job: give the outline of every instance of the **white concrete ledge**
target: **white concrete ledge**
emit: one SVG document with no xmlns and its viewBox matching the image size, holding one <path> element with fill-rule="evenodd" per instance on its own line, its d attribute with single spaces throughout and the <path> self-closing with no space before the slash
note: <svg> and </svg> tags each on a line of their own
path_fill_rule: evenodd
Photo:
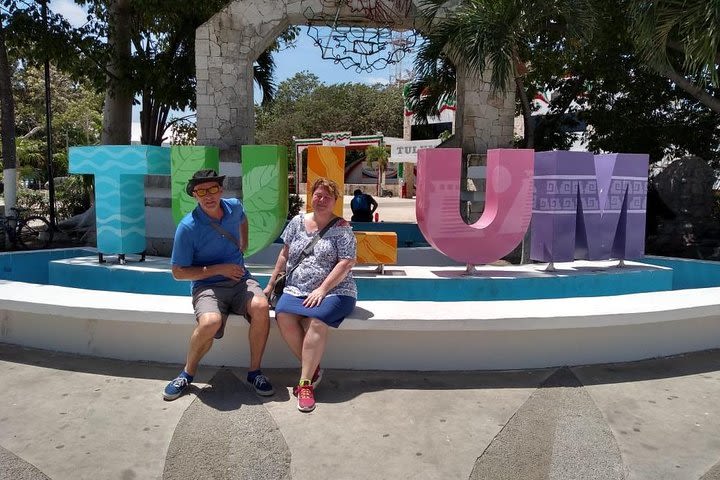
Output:
<svg viewBox="0 0 720 480">
<path fill-rule="evenodd" d="M 586 328 L 676 321 L 684 319 L 720 316 L 720 287 L 633 294 L 605 297 L 589 297 L 548 299 L 493 301 L 437 302 L 409 301 L 360 301 L 352 315 L 342 324 L 340 330 L 398 330 L 407 331 L 480 330 L 542 330 L 562 328 Z M 80 289 L 0 280 L 0 300 L 3 310 L 102 320 L 169 324 L 176 323 L 195 323 L 190 297 L 169 296 Z"/>
<path fill-rule="evenodd" d="M 435 370 L 523 368 L 633 360 L 720 347 L 720 288 L 700 289 L 601 297 L 508 301 L 429 302 L 387 301 L 360 301 L 354 313 L 331 336 L 324 362 L 327 367 L 348 368 Z M 189 297 L 167 296 L 84 290 L 47 285 L 0 281 L 0 341 L 34 347 L 134 360 L 182 362 L 195 321 Z M 242 366 L 247 360 L 247 324 L 240 317 L 232 316 L 224 340 L 215 344 L 205 363 Z M 291 367 L 296 364 L 274 328 L 266 355 L 266 366 Z"/>
</svg>

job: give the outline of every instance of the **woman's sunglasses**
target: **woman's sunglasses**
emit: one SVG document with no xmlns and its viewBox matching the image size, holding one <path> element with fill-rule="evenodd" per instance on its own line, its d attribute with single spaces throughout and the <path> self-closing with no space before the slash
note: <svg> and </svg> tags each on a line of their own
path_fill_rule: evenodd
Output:
<svg viewBox="0 0 720 480">
<path fill-rule="evenodd" d="M 209 194 L 213 195 L 219 192 L 221 187 L 217 186 L 211 186 L 213 187 L 206 188 L 202 188 L 194 189 L 193 192 L 199 197 L 203 197 Z"/>
</svg>

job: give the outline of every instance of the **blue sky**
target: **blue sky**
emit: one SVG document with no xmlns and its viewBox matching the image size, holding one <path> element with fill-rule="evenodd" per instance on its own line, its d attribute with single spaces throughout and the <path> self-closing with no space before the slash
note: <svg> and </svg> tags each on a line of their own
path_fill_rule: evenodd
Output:
<svg viewBox="0 0 720 480">
<path fill-rule="evenodd" d="M 348 82 L 373 84 L 378 83 L 388 83 L 391 77 L 395 76 L 398 71 L 397 67 L 391 66 L 383 70 L 357 73 L 354 69 L 348 70 L 330 60 L 322 60 L 320 49 L 313 45 L 312 39 L 308 36 L 306 27 L 302 27 L 296 46 L 275 54 L 276 68 L 275 80 L 277 84 L 301 71 L 307 70 L 318 76 L 321 81 L 327 84 L 344 83 Z M 62 15 L 74 25 L 83 24 L 86 20 L 86 12 L 72 0 L 51 0 L 49 6 L 51 10 Z M 412 54 L 406 57 L 400 67 L 403 74 L 412 67 Z M 139 118 L 139 113 L 136 107 L 133 117 L 136 122 Z M 256 101 L 259 99 L 256 91 Z"/>
</svg>

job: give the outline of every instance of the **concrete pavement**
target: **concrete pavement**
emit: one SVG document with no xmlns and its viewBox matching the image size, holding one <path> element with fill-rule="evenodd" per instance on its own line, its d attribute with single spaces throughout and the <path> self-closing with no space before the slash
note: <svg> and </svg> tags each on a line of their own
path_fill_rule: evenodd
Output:
<svg viewBox="0 0 720 480">
<path fill-rule="evenodd" d="M 202 368 L 190 392 L 172 403 L 161 400 L 161 391 L 180 366 L 90 358 L 0 344 L 0 479 L 280 479 L 674 479 L 720 479 L 720 350 L 632 363 L 523 371 L 397 372 L 328 370 L 316 393 L 318 407 L 310 415 L 298 412 L 289 388 L 296 380 L 296 370 L 267 370 L 277 393 L 271 398 L 259 398 L 245 385 L 243 369 Z"/>
</svg>

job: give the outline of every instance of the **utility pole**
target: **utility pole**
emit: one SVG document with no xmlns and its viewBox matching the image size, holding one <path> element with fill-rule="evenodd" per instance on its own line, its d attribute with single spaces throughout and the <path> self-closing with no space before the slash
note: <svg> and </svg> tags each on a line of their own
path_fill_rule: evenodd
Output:
<svg viewBox="0 0 720 480">
<path fill-rule="evenodd" d="M 46 52 L 45 56 L 44 67 L 45 95 L 46 109 L 46 137 L 47 147 L 46 152 L 47 160 L 46 165 L 47 169 L 49 196 L 49 220 L 52 229 L 55 229 L 56 224 L 55 213 L 55 197 L 52 146 L 52 120 L 51 103 L 50 80 L 50 69 L 49 58 Z M 43 24 L 46 35 L 48 32 L 48 23 L 47 0 L 42 0 L 42 10 Z"/>
</svg>

